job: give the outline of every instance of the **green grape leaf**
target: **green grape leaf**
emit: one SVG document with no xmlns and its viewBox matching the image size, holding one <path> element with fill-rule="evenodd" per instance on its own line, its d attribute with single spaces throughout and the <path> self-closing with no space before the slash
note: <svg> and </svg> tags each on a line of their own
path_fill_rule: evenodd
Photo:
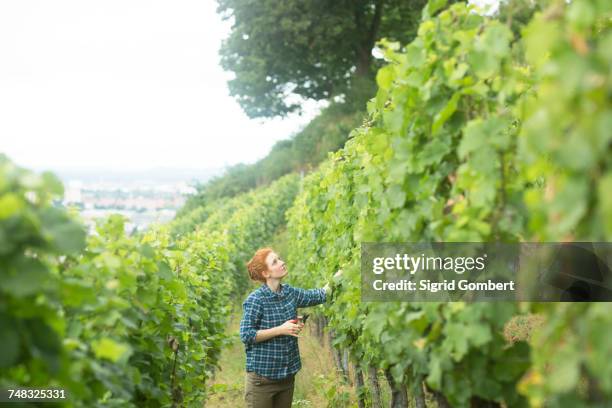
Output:
<svg viewBox="0 0 612 408">
<path fill-rule="evenodd" d="M 130 347 L 126 344 L 117 342 L 113 339 L 106 337 L 101 338 L 101 339 L 93 341 L 91 345 L 96 357 L 109 360 L 113 362 L 118 362 L 118 361 L 127 359 L 131 355 L 131 351 Z"/>
</svg>

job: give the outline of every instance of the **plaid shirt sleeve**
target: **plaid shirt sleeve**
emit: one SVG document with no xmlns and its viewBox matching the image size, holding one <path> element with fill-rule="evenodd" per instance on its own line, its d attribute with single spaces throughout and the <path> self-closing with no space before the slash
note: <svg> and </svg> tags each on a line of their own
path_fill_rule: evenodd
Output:
<svg viewBox="0 0 612 408">
<path fill-rule="evenodd" d="M 326 302 L 326 294 L 324 288 L 305 290 L 305 289 L 293 287 L 294 292 L 297 303 L 297 308 L 307 307 L 317 305 Z"/>
<path fill-rule="evenodd" d="M 262 315 L 262 308 L 260 302 L 258 302 L 252 297 L 248 297 L 243 304 L 243 316 L 240 325 L 240 337 L 242 342 L 246 345 L 250 345 L 255 344 L 255 339 L 258 326 L 259 328 Z"/>
</svg>

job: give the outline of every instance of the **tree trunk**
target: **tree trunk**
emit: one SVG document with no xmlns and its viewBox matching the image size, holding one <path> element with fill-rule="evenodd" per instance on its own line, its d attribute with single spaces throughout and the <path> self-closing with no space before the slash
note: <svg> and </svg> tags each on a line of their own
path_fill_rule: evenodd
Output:
<svg viewBox="0 0 612 408">
<path fill-rule="evenodd" d="M 425 400 L 424 396 L 423 387 L 422 382 L 423 384 L 423 377 L 419 375 L 416 379 L 415 382 L 415 393 L 414 391 L 415 404 L 416 408 L 426 408 Z"/>
<path fill-rule="evenodd" d="M 351 372 L 349 364 L 349 359 L 348 352 L 347 348 L 342 350 L 338 350 L 338 355 L 340 358 L 340 362 L 342 365 L 342 374 L 347 381 L 350 385 L 353 385 L 353 382 L 351 378 Z"/>
<path fill-rule="evenodd" d="M 333 341 L 334 333 L 331 329 L 328 332 L 328 339 L 330 346 L 330 350 L 332 354 L 333 359 L 336 370 L 340 375 L 345 383 L 350 383 L 348 376 L 348 372 L 344 368 L 342 360 L 342 355 L 341 350 L 333 346 L 332 347 Z"/>
<path fill-rule="evenodd" d="M 370 22 L 365 21 L 366 14 L 365 3 L 361 2 L 356 3 L 354 11 L 354 20 L 357 31 L 363 34 L 358 44 L 355 76 L 360 77 L 366 77 L 370 75 L 370 67 L 372 59 L 372 49 L 376 41 L 382 18 L 384 0 L 375 0 L 374 5 L 374 13 Z"/>
<path fill-rule="evenodd" d="M 362 369 L 359 365 L 355 364 L 354 366 L 355 376 L 355 382 L 357 395 L 358 407 L 361 408 L 366 408 L 365 393 L 365 387 L 363 373 Z"/>
<path fill-rule="evenodd" d="M 217 367 L 213 365 L 211 367 L 210 365 L 210 370 L 211 374 L 209 378 L 211 382 L 215 382 L 214 381 L 216 377 L 217 371 Z"/>
<path fill-rule="evenodd" d="M 378 370 L 372 366 L 368 366 L 368 378 L 371 391 L 372 395 L 372 408 L 382 408 L 382 402 L 380 385 L 379 383 L 377 374 Z"/>
<path fill-rule="evenodd" d="M 485 400 L 478 397 L 472 397 L 470 403 L 470 407 L 473 408 L 501 408 L 501 404 L 497 402 Z"/>
<path fill-rule="evenodd" d="M 369 76 L 371 61 L 371 49 L 363 48 L 359 50 L 356 68 L 355 72 L 355 76 L 361 77 L 365 77 Z"/>
<path fill-rule="evenodd" d="M 353 383 L 352 378 L 350 375 L 350 370 L 348 364 L 348 359 L 346 360 L 344 359 L 345 355 L 344 351 L 341 349 L 337 349 L 337 354 L 340 365 L 342 376 L 345 382 L 351 386 L 353 386 Z"/>
<path fill-rule="evenodd" d="M 349 356 L 348 349 L 344 349 L 342 353 L 342 361 L 343 373 L 344 371 L 346 377 L 349 378 L 350 378 L 349 372 L 350 374 L 349 363 Z"/>
<path fill-rule="evenodd" d="M 333 330 L 329 330 L 331 331 L 328 331 L 328 339 L 330 346 L 330 351 L 331 351 L 334 362 L 334 364 L 337 370 L 341 370 L 342 369 L 342 365 L 341 361 L 338 357 L 337 349 L 336 348 L 332 346 L 333 342 L 334 333 Z"/>
<path fill-rule="evenodd" d="M 591 405 L 595 405 L 599 404 L 602 405 L 606 400 L 606 398 L 601 391 L 601 389 L 598 382 L 593 376 L 586 372 L 583 366 L 582 371 L 583 376 L 587 378 L 588 401 Z"/>
<path fill-rule="evenodd" d="M 391 395 L 392 399 L 391 401 L 390 408 L 408 408 L 408 402 L 407 393 L 405 385 L 396 383 L 389 369 L 385 370 L 385 376 L 388 382 L 391 389 Z"/>
<path fill-rule="evenodd" d="M 326 317 L 322 316 L 320 319 L 320 323 L 318 327 L 319 331 L 318 334 L 318 338 L 322 347 L 325 345 L 325 341 L 324 330 L 327 325 L 327 321 Z M 330 346 L 331 348 L 331 344 L 330 342 Z"/>
<path fill-rule="evenodd" d="M 437 391 L 431 390 L 430 390 L 432 393 L 438 407 L 439 408 L 452 408 L 443 394 Z"/>
</svg>

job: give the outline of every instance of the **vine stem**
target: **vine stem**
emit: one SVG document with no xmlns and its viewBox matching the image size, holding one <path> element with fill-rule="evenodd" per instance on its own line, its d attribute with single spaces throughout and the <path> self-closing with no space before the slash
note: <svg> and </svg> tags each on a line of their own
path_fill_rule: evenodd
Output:
<svg viewBox="0 0 612 408">
<path fill-rule="evenodd" d="M 178 352 L 178 350 L 177 349 L 174 353 L 174 357 L 172 373 L 171 388 L 173 391 L 175 386 L 176 368 L 176 364 Z"/>
</svg>

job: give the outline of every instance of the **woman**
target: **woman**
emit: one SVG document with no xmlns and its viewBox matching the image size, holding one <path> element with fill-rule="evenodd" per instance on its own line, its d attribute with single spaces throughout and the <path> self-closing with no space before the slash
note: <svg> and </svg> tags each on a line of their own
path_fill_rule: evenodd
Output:
<svg viewBox="0 0 612 408">
<path fill-rule="evenodd" d="M 294 376 L 301 367 L 297 338 L 304 325 L 296 322 L 298 308 L 317 305 L 325 302 L 331 291 L 328 283 L 324 288 L 307 290 L 280 283 L 287 274 L 287 266 L 271 248 L 262 248 L 257 251 L 247 265 L 249 275 L 251 279 L 263 284 L 249 295 L 243 304 L 243 315 L 240 325 L 240 337 L 245 346 L 247 358 L 246 363 L 247 376 L 245 394 L 245 399 L 249 408 L 282 408 L 291 407 L 294 387 Z M 342 271 L 338 271 L 335 276 L 339 276 Z"/>
</svg>

